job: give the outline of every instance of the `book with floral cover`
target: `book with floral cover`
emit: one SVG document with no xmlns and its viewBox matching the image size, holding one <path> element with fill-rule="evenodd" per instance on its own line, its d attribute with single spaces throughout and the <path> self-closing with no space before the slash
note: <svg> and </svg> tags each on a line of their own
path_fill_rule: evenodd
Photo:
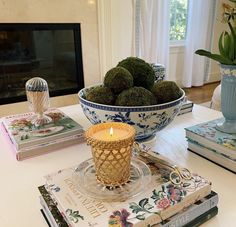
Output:
<svg viewBox="0 0 236 227">
<path fill-rule="evenodd" d="M 17 150 L 9 136 L 8 133 L 3 125 L 1 125 L 1 131 L 5 137 L 9 142 L 12 151 L 18 161 L 19 161 L 36 156 L 48 153 L 54 151 L 73 145 L 77 144 L 81 142 L 84 142 L 84 138 L 83 134 L 79 134 L 72 136 L 66 137 L 51 141 L 47 142 L 27 148 L 28 147 L 21 149 Z"/>
<path fill-rule="evenodd" d="M 9 116 L 2 118 L 1 130 L 7 140 L 8 140 L 13 152 L 15 155 L 17 160 L 21 160 L 53 151 L 84 141 L 83 133 L 84 133 L 82 126 L 59 110 L 57 109 L 51 109 L 46 114 L 52 118 L 51 123 L 39 128 L 36 128 L 32 125 L 30 120 L 34 113 L 28 113 Z"/>
<path fill-rule="evenodd" d="M 31 123 L 31 119 L 33 115 L 33 112 L 8 116 L 2 118 L 2 123 L 8 134 L 12 142 L 18 151 L 20 149 L 32 147 L 36 145 L 42 144 L 59 139 L 83 133 L 83 129 L 82 126 L 58 109 L 52 109 L 44 113 L 48 116 L 52 118 L 52 122 L 41 127 L 37 128 Z"/>
<path fill-rule="evenodd" d="M 186 136 L 188 140 L 195 141 L 199 144 L 205 147 L 223 154 L 228 157 L 233 158 L 231 159 L 236 159 L 236 134 L 230 134 L 219 131 L 216 128 L 216 124 L 222 121 L 222 118 L 218 119 L 202 123 L 189 127 L 185 128 L 186 132 Z"/>
<path fill-rule="evenodd" d="M 209 195 L 200 200 L 199 200 L 195 203 L 181 210 L 180 212 L 156 225 L 154 226 L 157 227 L 180 227 L 188 224 L 190 227 L 189 223 L 193 224 L 193 221 L 204 214 L 217 206 L 218 202 L 218 194 L 213 191 L 209 194 Z M 63 226 L 68 227 L 68 225 L 64 219 L 50 195 L 43 185 L 38 187 L 38 188 L 40 192 L 40 202 L 45 215 L 46 215 L 47 219 L 51 225 L 56 227 L 59 226 Z"/>
<path fill-rule="evenodd" d="M 218 207 L 216 206 L 197 217 L 195 219 L 183 226 L 182 225 L 180 226 L 171 223 L 168 227 L 195 227 L 199 226 L 203 224 L 209 220 L 214 217 L 218 214 Z M 69 225 L 56 225 L 49 219 L 51 218 L 47 212 L 48 211 L 43 208 L 40 210 L 42 214 L 45 219 L 45 220 L 49 226 L 50 227 L 66 227 Z M 150 225 L 147 227 L 159 227 L 160 226 L 153 224 L 155 225 L 150 226 Z M 162 227 L 162 225 L 161 224 L 160 227 Z M 121 227 L 120 225 L 119 227 Z"/>
<path fill-rule="evenodd" d="M 144 191 L 135 197 L 122 202 L 104 202 L 88 197 L 84 194 L 82 194 L 78 188 L 77 182 L 75 176 L 79 170 L 76 166 L 57 171 L 57 172 L 45 176 L 46 180 L 46 184 L 45 186 L 51 197 L 57 205 L 57 206 L 67 223 L 72 226 L 108 226 L 112 227 L 119 226 L 145 226 L 157 224 L 179 212 L 185 207 L 189 206 L 199 200 L 211 193 L 211 183 L 207 180 L 197 174 L 192 174 L 191 180 L 185 180 L 177 186 L 169 181 L 165 182 L 166 172 L 162 170 L 159 166 L 154 163 L 150 163 L 152 166 L 152 179 Z M 153 156 L 157 155 L 160 159 L 163 156 L 152 153 Z"/>
</svg>

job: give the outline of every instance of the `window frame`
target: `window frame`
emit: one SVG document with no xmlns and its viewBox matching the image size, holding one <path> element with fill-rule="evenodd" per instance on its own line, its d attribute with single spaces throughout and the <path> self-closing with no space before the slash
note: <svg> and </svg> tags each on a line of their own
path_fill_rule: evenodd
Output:
<svg viewBox="0 0 236 227">
<path fill-rule="evenodd" d="M 178 47 L 185 46 L 186 44 L 187 30 L 188 20 L 189 12 L 188 14 L 189 10 L 189 0 L 187 0 L 187 11 L 186 24 L 185 35 L 185 39 L 181 40 L 171 40 L 169 37 L 169 46 L 172 47 Z M 169 35 L 170 33 L 170 27 L 169 29 Z M 176 1 L 178 0 L 174 0 Z"/>
</svg>

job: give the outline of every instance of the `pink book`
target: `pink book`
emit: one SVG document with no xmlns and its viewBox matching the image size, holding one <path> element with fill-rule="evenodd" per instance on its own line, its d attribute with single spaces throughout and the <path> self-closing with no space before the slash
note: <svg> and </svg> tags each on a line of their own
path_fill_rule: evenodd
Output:
<svg viewBox="0 0 236 227">
<path fill-rule="evenodd" d="M 2 122 L 12 142 L 16 148 L 18 150 L 32 147 L 37 145 L 42 144 L 63 138 L 76 135 L 78 134 L 82 134 L 84 131 L 82 126 L 71 118 L 61 111 L 57 109 L 51 109 L 45 113 L 53 120 L 49 123 L 39 127 L 35 127 L 31 122 L 31 118 L 33 117 L 33 113 L 29 113 L 19 114 L 8 116 L 2 118 Z"/>
<path fill-rule="evenodd" d="M 31 119 L 34 113 L 29 113 L 19 114 L 3 117 L 1 125 L 1 131 L 5 134 L 5 138 L 9 141 L 17 160 L 22 160 L 31 157 L 47 153 L 53 151 L 82 142 L 84 139 L 83 135 L 84 131 L 82 126 L 58 109 L 50 109 L 46 114 L 52 118 L 52 122 L 43 126 L 39 128 L 35 128 L 33 124 L 32 126 Z"/>
</svg>

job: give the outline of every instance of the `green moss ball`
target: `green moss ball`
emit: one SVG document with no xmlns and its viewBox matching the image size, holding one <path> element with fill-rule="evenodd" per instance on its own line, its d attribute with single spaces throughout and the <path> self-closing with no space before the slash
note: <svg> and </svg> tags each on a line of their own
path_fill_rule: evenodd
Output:
<svg viewBox="0 0 236 227">
<path fill-rule="evenodd" d="M 110 105 L 114 104 L 115 98 L 115 97 L 113 93 L 110 88 L 102 86 L 97 86 L 99 87 L 95 87 L 88 91 L 86 95 L 86 99 L 89 101 L 102 104 Z"/>
<path fill-rule="evenodd" d="M 133 76 L 134 86 L 143 87 L 147 89 L 151 89 L 152 85 L 153 86 L 155 78 L 155 73 L 153 68 L 147 63 L 143 60 L 139 58 L 135 57 L 129 57 L 119 62 L 117 66 L 120 66 L 126 68 L 131 74 Z"/>
<path fill-rule="evenodd" d="M 160 104 L 172 101 L 177 99 L 181 97 L 183 94 L 181 90 L 178 86 L 174 81 L 157 81 L 159 82 L 155 82 L 151 90 L 151 91 L 154 95 L 156 97 L 156 101 L 159 105 Z"/>
<path fill-rule="evenodd" d="M 115 102 L 115 105 L 122 106 L 141 106 L 152 105 L 156 104 L 155 96 L 148 90 L 142 87 L 132 87 L 121 92 L 118 96 Z"/>
<path fill-rule="evenodd" d="M 107 72 L 104 79 L 104 84 L 105 86 L 110 88 L 114 93 L 119 93 L 124 90 L 133 86 L 133 78 L 129 71 L 126 69 L 122 67 L 114 67 Z"/>
</svg>

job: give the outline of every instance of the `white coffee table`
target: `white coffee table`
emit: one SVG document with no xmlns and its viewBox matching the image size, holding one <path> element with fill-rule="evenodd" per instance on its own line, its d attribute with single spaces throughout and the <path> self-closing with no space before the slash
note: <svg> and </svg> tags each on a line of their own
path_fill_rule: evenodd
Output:
<svg viewBox="0 0 236 227">
<path fill-rule="evenodd" d="M 0 151 L 0 177 L 1 181 L 0 196 L 0 226 L 3 227 L 43 227 L 47 225 L 40 212 L 39 193 L 37 187 L 45 183 L 43 176 L 54 171 L 77 164 L 91 156 L 89 147 L 84 143 L 43 155 L 19 162 L 15 160 L 15 156 L 11 153 L 9 144 L 1 134 L 0 139 L 1 148 Z M 193 110 L 193 112 L 176 117 L 174 121 L 166 128 L 157 134 L 155 139 L 145 144 L 167 157 L 175 161 L 179 164 L 187 167 L 212 181 L 213 185 L 212 187 L 219 195 L 219 214 L 202 226 L 213 226 L 211 227 L 224 226 L 230 227 L 236 226 L 235 216 L 236 212 L 236 175 L 196 155 L 187 151 L 187 143 L 185 137 L 184 127 L 217 118 L 222 116 L 220 112 L 196 105 Z M 80 104 L 61 108 L 65 112 L 85 127 L 88 128 L 90 124 L 83 114 Z"/>
</svg>

